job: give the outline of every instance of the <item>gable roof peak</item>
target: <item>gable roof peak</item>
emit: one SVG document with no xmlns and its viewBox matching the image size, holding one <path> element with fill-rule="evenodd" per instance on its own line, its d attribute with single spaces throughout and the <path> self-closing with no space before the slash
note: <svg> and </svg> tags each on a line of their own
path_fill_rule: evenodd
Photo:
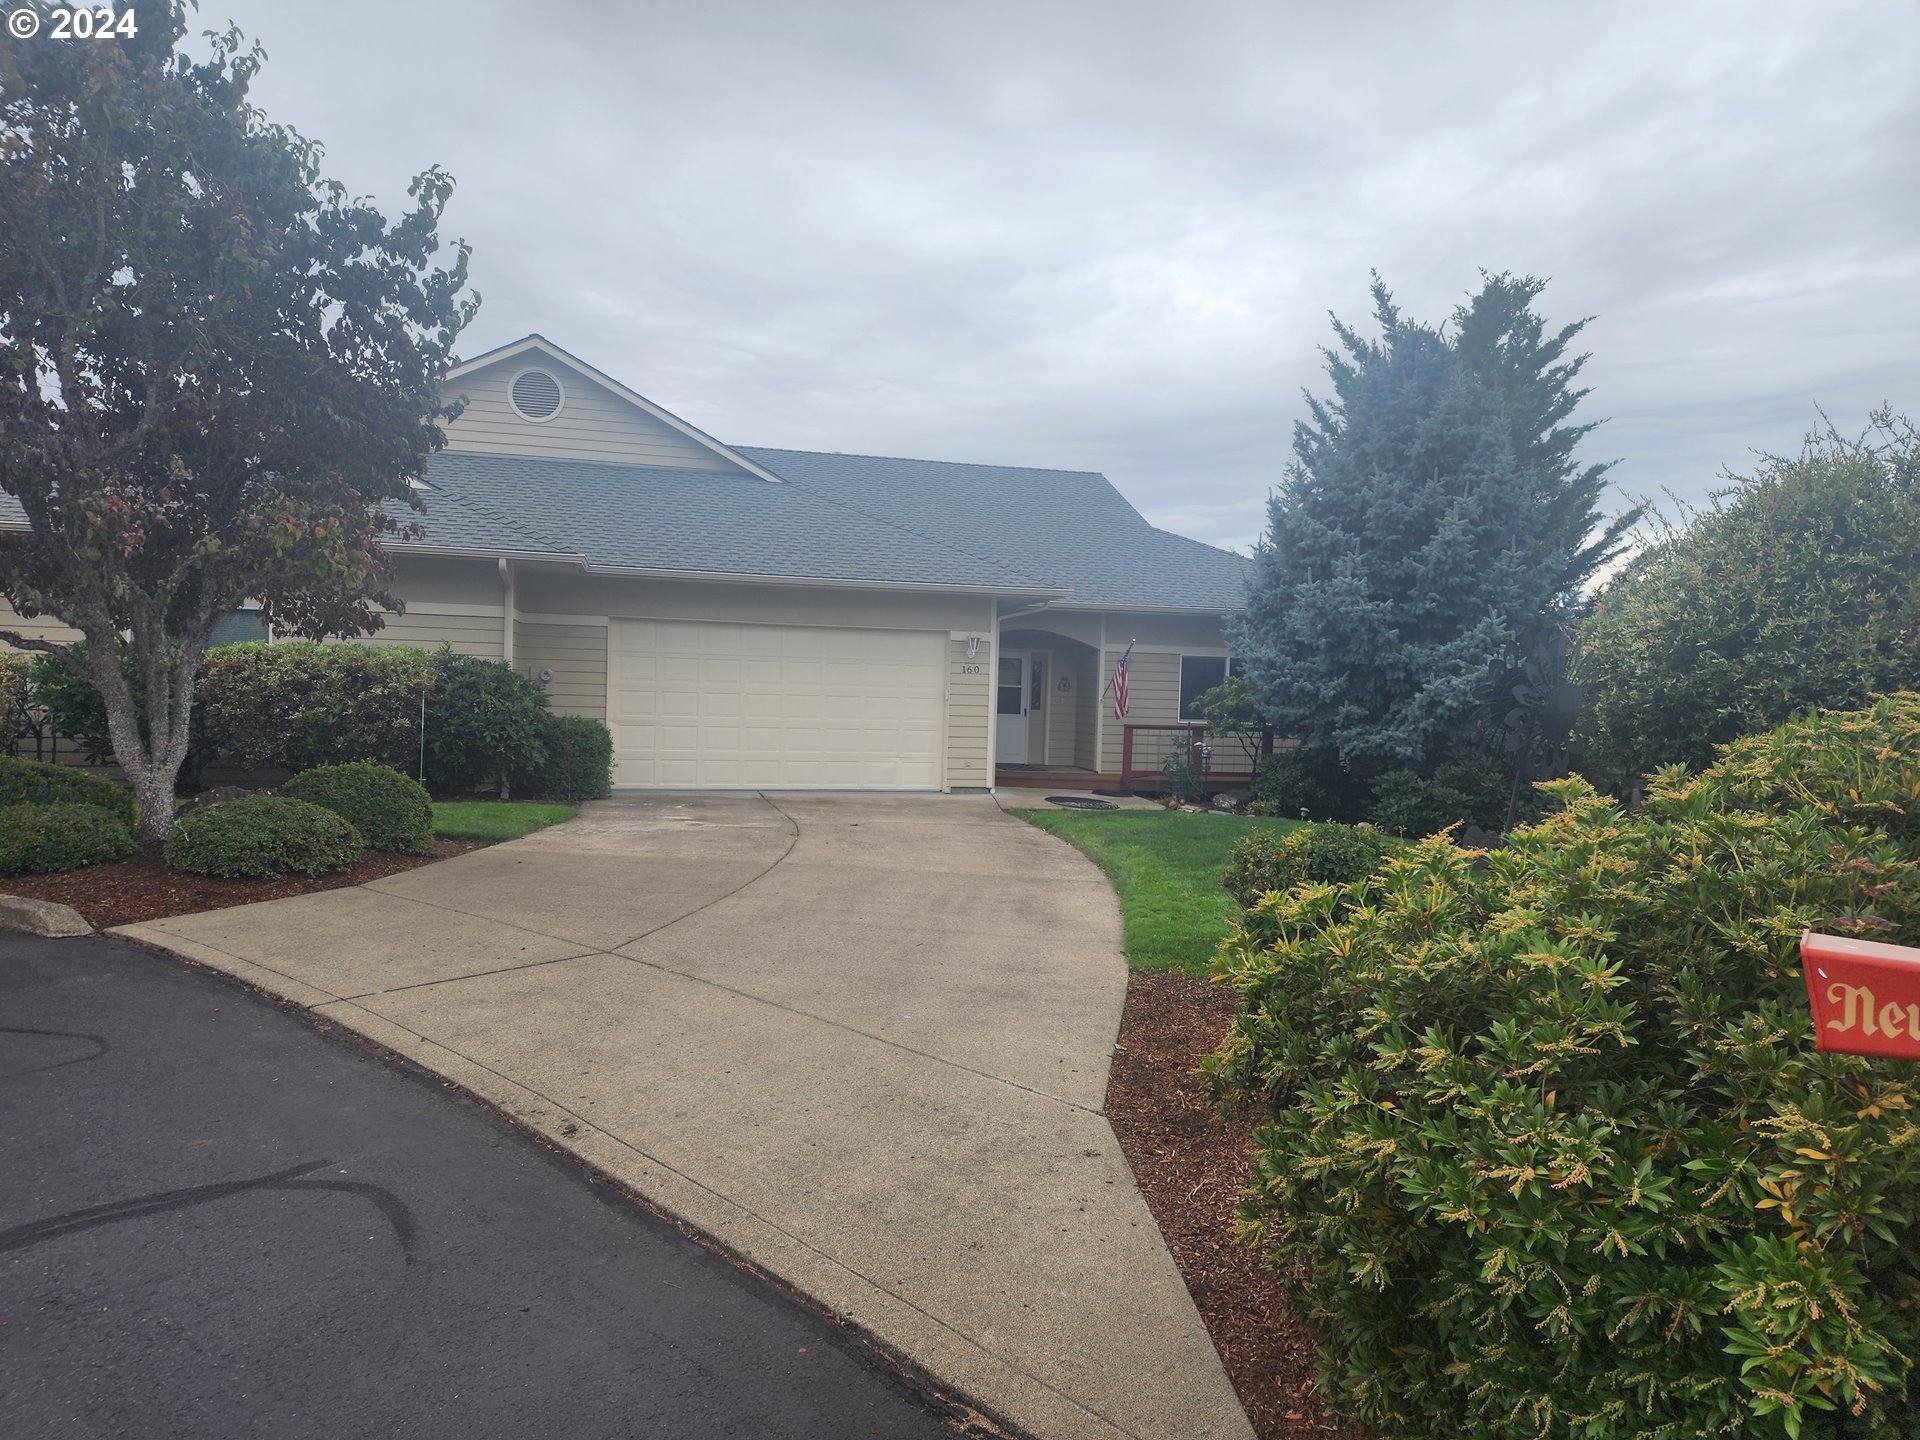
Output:
<svg viewBox="0 0 1920 1440">
<path fill-rule="evenodd" d="M 449 384 L 482 369 L 535 351 L 603 388 L 717 456 L 760 480 L 777 484 L 786 483 L 779 475 L 652 401 L 535 331 L 456 365 L 449 370 L 441 383 Z"/>
</svg>

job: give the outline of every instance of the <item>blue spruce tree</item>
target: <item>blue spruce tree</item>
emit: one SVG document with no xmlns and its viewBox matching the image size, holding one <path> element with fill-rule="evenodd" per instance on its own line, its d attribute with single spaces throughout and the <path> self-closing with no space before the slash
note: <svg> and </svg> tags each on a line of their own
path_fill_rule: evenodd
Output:
<svg viewBox="0 0 1920 1440">
<path fill-rule="evenodd" d="M 1252 684 L 1265 720 L 1316 750 L 1339 750 L 1359 768 L 1372 770 L 1432 757 L 1458 744 L 1480 700 L 1476 693 L 1510 635 L 1568 611 L 1588 524 L 1556 505 L 1564 487 L 1546 483 L 1536 456 L 1517 454 L 1515 422 L 1499 386 L 1478 377 L 1444 333 L 1404 319 L 1377 276 L 1373 288 L 1380 338 L 1369 340 L 1335 319 L 1338 347 L 1324 350 L 1333 395 L 1307 398 L 1309 417 L 1295 426 L 1294 459 L 1270 503 L 1268 532 L 1255 554 L 1246 618 L 1235 627 L 1236 665 Z"/>
</svg>

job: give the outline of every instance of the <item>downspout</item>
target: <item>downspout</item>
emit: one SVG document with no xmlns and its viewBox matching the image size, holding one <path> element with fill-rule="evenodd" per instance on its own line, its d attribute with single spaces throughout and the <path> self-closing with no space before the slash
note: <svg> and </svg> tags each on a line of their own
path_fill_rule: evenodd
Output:
<svg viewBox="0 0 1920 1440">
<path fill-rule="evenodd" d="M 987 790 L 990 795 L 997 794 L 997 670 L 999 651 L 999 627 L 998 596 L 990 598 L 990 624 L 989 629 L 990 645 L 987 669 Z"/>
<path fill-rule="evenodd" d="M 512 669 L 514 664 L 515 598 L 515 573 L 511 563 L 503 557 L 497 561 L 503 592 L 503 617 L 502 654 L 503 662 L 508 669 Z"/>
</svg>

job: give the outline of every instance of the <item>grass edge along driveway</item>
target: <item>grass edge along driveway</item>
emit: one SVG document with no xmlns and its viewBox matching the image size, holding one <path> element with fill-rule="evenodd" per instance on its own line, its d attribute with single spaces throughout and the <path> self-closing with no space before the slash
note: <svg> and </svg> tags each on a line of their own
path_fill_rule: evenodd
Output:
<svg viewBox="0 0 1920 1440">
<path fill-rule="evenodd" d="M 1220 883 L 1234 842 L 1256 826 L 1280 833 L 1299 828 L 1300 821 L 1142 808 L 1095 812 L 1020 807 L 1009 812 L 1079 848 L 1105 872 L 1119 896 L 1123 913 L 1127 961 L 1131 969 L 1146 972 L 1174 971 L 1203 976 L 1212 955 L 1240 911 Z"/>
<path fill-rule="evenodd" d="M 579 811 L 575 805 L 490 801 L 433 802 L 433 834 L 438 839 L 465 841 L 486 845 L 517 839 L 536 830 L 572 819 Z"/>
</svg>

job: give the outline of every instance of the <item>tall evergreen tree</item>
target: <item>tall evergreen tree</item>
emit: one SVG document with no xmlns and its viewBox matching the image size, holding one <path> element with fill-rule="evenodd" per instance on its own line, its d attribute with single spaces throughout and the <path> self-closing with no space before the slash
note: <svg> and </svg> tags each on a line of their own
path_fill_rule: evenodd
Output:
<svg viewBox="0 0 1920 1440">
<path fill-rule="evenodd" d="M 1627 532 L 1640 520 L 1642 507 L 1603 523 L 1598 506 L 1613 461 L 1579 465 L 1572 456 L 1576 447 L 1600 422 L 1565 423 L 1591 390 L 1571 388 L 1591 355 L 1567 356 L 1568 347 L 1592 317 L 1567 324 L 1548 338 L 1544 320 L 1531 309 L 1547 282 L 1537 277 L 1482 274 L 1483 288 L 1466 304 L 1456 307 L 1453 319 L 1455 351 L 1469 374 L 1496 393 L 1506 416 L 1516 461 L 1534 477 L 1534 498 L 1541 521 L 1534 545 L 1541 554 L 1560 552 L 1567 560 L 1560 587 L 1570 594 L 1582 588 L 1598 569 L 1622 550 Z"/>
<path fill-rule="evenodd" d="M 1491 663 L 1513 632 L 1559 617 L 1569 608 L 1592 520 L 1575 496 L 1591 477 L 1572 468 L 1565 417 L 1570 369 L 1556 361 L 1567 337 L 1536 344 L 1522 322 L 1489 331 L 1500 307 L 1490 303 L 1475 324 L 1488 383 L 1442 332 L 1404 319 L 1376 275 L 1373 291 L 1380 338 L 1368 339 L 1335 318 L 1338 347 L 1324 350 L 1332 397 L 1307 397 L 1309 418 L 1296 425 L 1293 462 L 1270 503 L 1269 530 L 1255 556 L 1246 617 L 1236 628 L 1235 648 L 1267 720 L 1313 747 L 1339 749 L 1364 765 L 1378 766 L 1430 757 L 1462 736 Z"/>
</svg>

